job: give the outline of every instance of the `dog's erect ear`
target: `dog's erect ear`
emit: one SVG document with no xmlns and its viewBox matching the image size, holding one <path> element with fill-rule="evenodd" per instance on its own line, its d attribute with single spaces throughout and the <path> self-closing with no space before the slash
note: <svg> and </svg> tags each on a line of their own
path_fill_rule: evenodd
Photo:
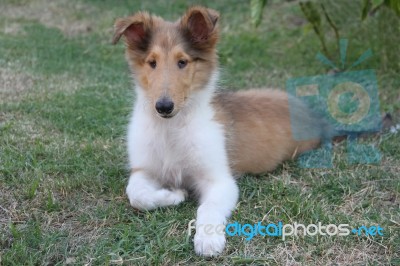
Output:
<svg viewBox="0 0 400 266">
<path fill-rule="evenodd" d="M 153 22 L 151 16 L 146 12 L 139 12 L 134 15 L 130 17 L 119 19 L 117 19 L 114 25 L 114 34 L 112 42 L 114 45 L 118 42 L 122 35 L 125 36 L 128 47 L 134 50 L 138 49 L 144 51 L 146 50 L 149 44 L 151 35 L 151 30 L 153 26 Z"/>
<path fill-rule="evenodd" d="M 200 49 L 208 49 L 214 47 L 218 39 L 218 27 L 217 23 L 219 18 L 219 13 L 215 10 L 202 7 L 191 7 L 181 19 L 181 27 L 184 33 L 194 47 Z"/>
</svg>

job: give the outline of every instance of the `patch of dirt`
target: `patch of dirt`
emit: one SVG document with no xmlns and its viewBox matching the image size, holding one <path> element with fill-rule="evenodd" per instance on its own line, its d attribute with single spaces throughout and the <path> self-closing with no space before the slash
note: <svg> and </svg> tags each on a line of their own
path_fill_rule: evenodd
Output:
<svg viewBox="0 0 400 266">
<path fill-rule="evenodd" d="M 14 196 L 14 192 L 9 189 L 4 188 L 0 188 L 0 192 L 2 196 L 0 200 L 0 229 L 1 227 L 5 227 L 12 221 L 20 221 L 20 217 L 19 217 L 17 209 L 18 205 L 18 202 Z"/>
<path fill-rule="evenodd" d="M 0 103 L 15 102 L 34 94 L 38 100 L 44 97 L 48 97 L 49 93 L 52 93 L 61 91 L 65 94 L 71 94 L 75 92 L 90 81 L 80 78 L 78 81 L 78 79 L 66 73 L 58 75 L 47 76 L 35 75 L 26 70 L 21 64 L 13 62 L 14 63 L 9 63 L 3 67 L 0 67 Z"/>
<path fill-rule="evenodd" d="M 369 221 L 364 216 L 364 212 L 368 212 L 368 208 L 379 208 L 383 214 L 388 214 L 392 210 L 396 210 L 400 206 L 398 202 L 399 194 L 393 191 L 383 190 L 379 190 L 379 183 L 381 182 L 392 181 L 398 174 L 400 169 L 399 165 L 399 161 L 392 158 L 385 158 L 380 162 L 380 166 L 387 173 L 387 177 L 382 177 L 381 179 L 373 180 L 368 180 L 362 181 L 365 187 L 357 192 L 344 197 L 344 203 L 338 207 L 338 211 L 339 211 L 351 217 L 361 223 L 366 223 Z M 393 219 L 400 217 L 399 215 L 394 215 Z M 367 207 L 363 207 L 364 204 L 368 204 Z"/>
<path fill-rule="evenodd" d="M 11 101 L 15 101 L 19 99 L 26 94 L 28 90 L 29 90 L 34 86 L 35 80 L 33 77 L 26 73 L 22 69 L 20 72 L 7 68 L 0 68 L 0 103 Z"/>
<path fill-rule="evenodd" d="M 324 250 L 320 258 L 318 255 L 318 261 L 315 261 L 312 251 L 314 248 L 306 250 L 302 247 L 297 245 L 295 241 L 279 245 L 273 250 L 273 259 L 280 265 L 303 265 L 303 262 L 299 262 L 299 257 L 306 261 L 306 264 L 313 265 L 364 265 L 368 263 L 372 263 L 378 265 L 387 265 L 389 258 L 387 253 L 387 247 L 373 241 L 363 241 L 351 247 L 345 247 L 336 243 L 332 243 L 333 245 L 328 249 Z"/>
<path fill-rule="evenodd" d="M 25 34 L 25 33 L 20 24 L 13 22 L 12 23 L 8 23 L 4 25 L 3 31 L 5 34 L 14 35 L 14 36 L 21 35 Z"/>
<path fill-rule="evenodd" d="M 386 265 L 389 263 L 388 258 L 386 253 L 387 248 L 383 246 L 376 242 L 364 241 L 352 247 L 343 247 L 338 245 L 334 245 L 329 249 L 325 251 L 321 262 L 323 261 L 326 263 L 321 263 L 321 265 L 364 265 L 368 264 L 381 265 Z"/>
<path fill-rule="evenodd" d="M 63 1 L 55 1 L 38 0 L 34 1 L 30 1 L 23 5 L 4 5 L 0 10 L 0 16 L 12 19 L 36 20 L 48 27 L 53 28 L 58 28 L 65 36 L 69 37 L 84 34 L 92 31 L 92 24 L 89 19 L 86 18 L 85 14 L 94 13 L 93 8 L 84 4 L 71 1 L 61 0 Z M 12 34 L 19 31 L 16 23 L 13 23 L 5 28 L 3 32 Z"/>
</svg>

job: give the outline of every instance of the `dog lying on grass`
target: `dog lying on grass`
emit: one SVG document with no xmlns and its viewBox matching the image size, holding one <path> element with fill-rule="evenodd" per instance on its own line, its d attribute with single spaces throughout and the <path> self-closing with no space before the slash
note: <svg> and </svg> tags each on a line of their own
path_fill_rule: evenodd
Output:
<svg viewBox="0 0 400 266">
<path fill-rule="evenodd" d="M 188 191 L 197 195 L 199 202 L 194 240 L 195 253 L 206 256 L 213 256 L 223 251 L 226 237 L 222 234 L 207 234 L 202 225 L 208 224 L 216 226 L 224 224 L 236 205 L 238 198 L 238 189 L 233 175 L 243 173 L 259 173 L 271 171 L 284 161 L 304 152 L 317 147 L 325 133 L 323 123 L 319 123 L 301 102 L 291 101 L 291 108 L 295 108 L 295 119 L 308 130 L 318 133 L 322 138 L 306 141 L 297 141 L 292 137 L 287 93 L 277 90 L 251 90 L 235 92 L 216 92 L 218 77 L 218 58 L 216 48 L 219 35 L 218 26 L 219 14 L 214 10 L 202 7 L 191 7 L 177 22 L 169 22 L 145 12 L 139 12 L 130 17 L 119 19 L 115 22 L 114 45 L 123 35 L 126 43 L 126 57 L 133 75 L 136 93 L 136 100 L 128 131 L 128 149 L 131 172 L 126 192 L 131 205 L 135 208 L 148 210 L 171 205 L 176 205 L 184 201 Z"/>
</svg>

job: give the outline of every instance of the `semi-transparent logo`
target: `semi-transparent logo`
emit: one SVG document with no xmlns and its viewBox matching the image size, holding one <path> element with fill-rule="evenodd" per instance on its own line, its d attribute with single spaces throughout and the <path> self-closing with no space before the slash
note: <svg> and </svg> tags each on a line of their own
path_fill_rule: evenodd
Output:
<svg viewBox="0 0 400 266">
<path fill-rule="evenodd" d="M 310 108 L 315 116 L 326 123 L 324 129 L 327 133 L 323 136 L 321 148 L 305 153 L 299 157 L 299 163 L 301 167 L 312 168 L 326 168 L 333 167 L 332 160 L 332 137 L 347 135 L 347 161 L 351 164 L 358 163 L 367 164 L 379 162 L 381 157 L 379 152 L 374 146 L 358 143 L 357 135 L 375 132 L 381 129 L 381 119 L 379 109 L 378 86 L 375 71 L 371 69 L 352 71 L 350 70 L 361 63 L 372 55 L 371 49 L 364 52 L 350 67 L 346 67 L 346 57 L 348 41 L 341 39 L 340 46 L 341 67 L 335 66 L 330 60 L 320 53 L 317 54 L 317 59 L 323 63 L 341 71 L 333 74 L 292 78 L 288 80 L 286 85 L 289 96 L 289 107 L 293 139 L 300 141 L 311 140 L 320 138 L 322 133 L 304 125 L 298 117 L 299 99 Z"/>
</svg>

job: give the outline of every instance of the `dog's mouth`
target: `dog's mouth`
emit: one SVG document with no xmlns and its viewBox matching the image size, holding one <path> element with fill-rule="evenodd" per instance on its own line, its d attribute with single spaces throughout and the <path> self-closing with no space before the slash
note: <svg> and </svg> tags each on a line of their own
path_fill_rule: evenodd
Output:
<svg viewBox="0 0 400 266">
<path fill-rule="evenodd" d="M 165 119 L 169 119 L 175 116 L 175 114 L 158 114 L 158 116 Z"/>
</svg>

